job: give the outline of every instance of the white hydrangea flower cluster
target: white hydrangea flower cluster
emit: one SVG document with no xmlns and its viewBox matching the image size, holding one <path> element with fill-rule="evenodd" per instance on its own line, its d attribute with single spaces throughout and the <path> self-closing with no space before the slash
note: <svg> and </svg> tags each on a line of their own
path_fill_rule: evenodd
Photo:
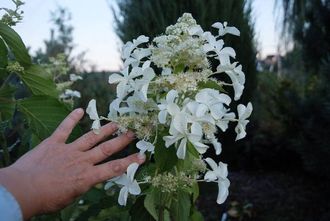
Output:
<svg viewBox="0 0 330 221">
<path fill-rule="evenodd" d="M 252 103 L 237 105 L 237 114 L 230 109 L 232 98 L 224 92 L 223 87 L 232 87 L 235 101 L 239 100 L 243 92 L 245 81 L 245 76 L 238 62 L 232 62 L 236 55 L 234 48 L 226 47 L 222 38 L 225 34 L 240 35 L 239 29 L 217 22 L 211 26 L 217 30 L 217 36 L 208 31 L 204 32 L 189 13 L 185 13 L 176 24 L 168 27 L 164 35 L 158 36 L 149 43 L 149 37 L 141 36 L 131 42 L 126 43 L 123 47 L 122 54 L 124 61 L 124 68 L 122 72 L 110 75 L 109 84 L 117 84 L 117 97 L 110 105 L 108 118 L 101 117 L 97 114 L 95 100 L 90 101 L 87 112 L 94 121 L 92 128 L 97 132 L 100 126 L 100 119 L 105 119 L 117 122 L 120 126 L 122 132 L 128 129 L 136 131 L 139 140 L 136 145 L 140 152 L 151 154 L 157 151 L 156 141 L 159 145 L 159 138 L 167 148 L 175 148 L 177 157 L 182 160 L 186 159 L 188 145 L 192 146 L 201 156 L 212 146 L 218 156 L 221 152 L 221 144 L 218 140 L 216 135 L 219 129 L 224 132 L 228 129 L 229 122 L 237 122 L 235 129 L 237 134 L 236 140 L 243 139 L 246 135 L 245 129 L 252 111 Z M 203 182 L 217 182 L 219 187 L 218 204 L 223 203 L 228 194 L 229 181 L 227 177 L 227 165 L 221 162 L 217 165 L 210 157 L 204 160 L 212 169 L 206 172 Z M 128 193 L 135 194 L 140 193 L 133 178 L 129 167 L 128 174 L 123 174 L 123 178 L 130 177 L 129 182 L 119 182 L 119 177 L 115 182 L 128 186 L 121 192 L 119 201 L 120 205 L 125 205 Z M 232 82 L 217 81 L 215 76 L 227 75 Z M 215 73 L 210 66 L 210 62 L 217 62 L 217 67 Z M 133 184 L 134 190 L 130 191 Z M 134 174 L 136 170 L 134 165 Z"/>
</svg>

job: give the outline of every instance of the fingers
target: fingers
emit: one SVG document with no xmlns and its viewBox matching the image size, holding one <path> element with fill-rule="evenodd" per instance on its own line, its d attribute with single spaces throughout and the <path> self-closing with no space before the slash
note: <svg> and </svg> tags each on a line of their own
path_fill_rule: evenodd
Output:
<svg viewBox="0 0 330 221">
<path fill-rule="evenodd" d="M 101 127 L 100 130 L 99 134 L 96 134 L 92 131 L 89 132 L 85 134 L 72 143 L 72 145 L 76 146 L 78 150 L 85 151 L 93 147 L 98 143 L 114 133 L 117 129 L 118 128 L 116 123 L 111 122 Z"/>
<path fill-rule="evenodd" d="M 65 142 L 68 138 L 74 128 L 82 117 L 83 117 L 84 111 L 82 108 L 78 108 L 78 109 L 73 110 L 61 123 L 57 128 L 53 134 L 52 134 L 51 138 L 55 139 L 57 141 L 61 142 Z"/>
<path fill-rule="evenodd" d="M 96 184 L 112 178 L 120 175 L 126 172 L 128 166 L 133 163 L 135 162 L 139 164 L 142 164 L 145 160 L 145 156 L 146 155 L 137 153 L 138 154 L 133 154 L 125 158 L 120 159 L 111 161 L 100 165 L 94 166 L 90 173 L 89 177 L 91 177 L 91 184 L 94 185 Z"/>
<path fill-rule="evenodd" d="M 88 159 L 94 164 L 99 162 L 103 160 L 126 147 L 129 143 L 133 141 L 135 137 L 133 132 L 130 131 L 128 132 L 110 140 L 102 143 L 94 148 L 86 152 L 87 156 L 88 154 Z"/>
</svg>

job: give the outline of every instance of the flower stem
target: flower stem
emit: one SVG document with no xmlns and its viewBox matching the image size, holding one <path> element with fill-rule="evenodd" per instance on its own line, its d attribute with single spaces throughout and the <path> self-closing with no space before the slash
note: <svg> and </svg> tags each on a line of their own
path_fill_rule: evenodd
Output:
<svg viewBox="0 0 330 221">
<path fill-rule="evenodd" d="M 160 221 L 164 221 L 164 207 L 163 206 L 159 208 L 159 215 L 158 220 Z"/>
</svg>

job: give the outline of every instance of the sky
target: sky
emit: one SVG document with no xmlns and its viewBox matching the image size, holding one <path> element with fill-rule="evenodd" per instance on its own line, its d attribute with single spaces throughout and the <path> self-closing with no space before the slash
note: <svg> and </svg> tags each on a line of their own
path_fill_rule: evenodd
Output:
<svg viewBox="0 0 330 221">
<path fill-rule="evenodd" d="M 39 48 L 44 48 L 44 40 L 50 38 L 50 29 L 52 26 L 50 19 L 50 12 L 55 10 L 59 5 L 68 9 L 72 15 L 72 19 L 71 23 L 74 27 L 73 36 L 74 42 L 76 46 L 72 55 L 78 54 L 83 51 L 87 51 L 86 58 L 89 63 L 85 66 L 94 65 L 97 70 L 119 70 L 121 66 L 120 53 L 119 51 L 122 44 L 120 40 L 116 35 L 114 29 L 114 20 L 112 16 L 112 12 L 109 6 L 109 2 L 113 3 L 114 0 L 26 0 L 22 8 L 24 12 L 24 17 L 23 22 L 14 27 L 14 28 L 21 36 L 25 44 L 30 47 L 32 54 Z M 278 33 L 276 32 L 276 28 L 274 16 L 274 4 L 275 0 L 253 0 L 253 15 L 255 23 L 255 31 L 257 36 L 259 56 L 264 57 L 269 54 L 273 54 L 277 52 Z M 7 7 L 12 5 L 10 0 L 1 0 L 1 7 Z"/>
</svg>

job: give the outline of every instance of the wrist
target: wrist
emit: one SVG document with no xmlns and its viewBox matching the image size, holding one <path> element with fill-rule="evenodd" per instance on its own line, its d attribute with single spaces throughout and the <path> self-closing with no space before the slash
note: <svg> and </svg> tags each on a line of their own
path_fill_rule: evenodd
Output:
<svg viewBox="0 0 330 221">
<path fill-rule="evenodd" d="M 9 192 L 13 195 L 20 206 L 24 219 L 26 220 L 39 213 L 38 199 L 35 195 L 36 190 L 33 189 L 31 183 L 31 179 L 29 179 L 28 174 L 25 174 L 21 171 L 11 166 L 1 169 L 0 170 L 0 185 L 4 186 Z"/>
</svg>

